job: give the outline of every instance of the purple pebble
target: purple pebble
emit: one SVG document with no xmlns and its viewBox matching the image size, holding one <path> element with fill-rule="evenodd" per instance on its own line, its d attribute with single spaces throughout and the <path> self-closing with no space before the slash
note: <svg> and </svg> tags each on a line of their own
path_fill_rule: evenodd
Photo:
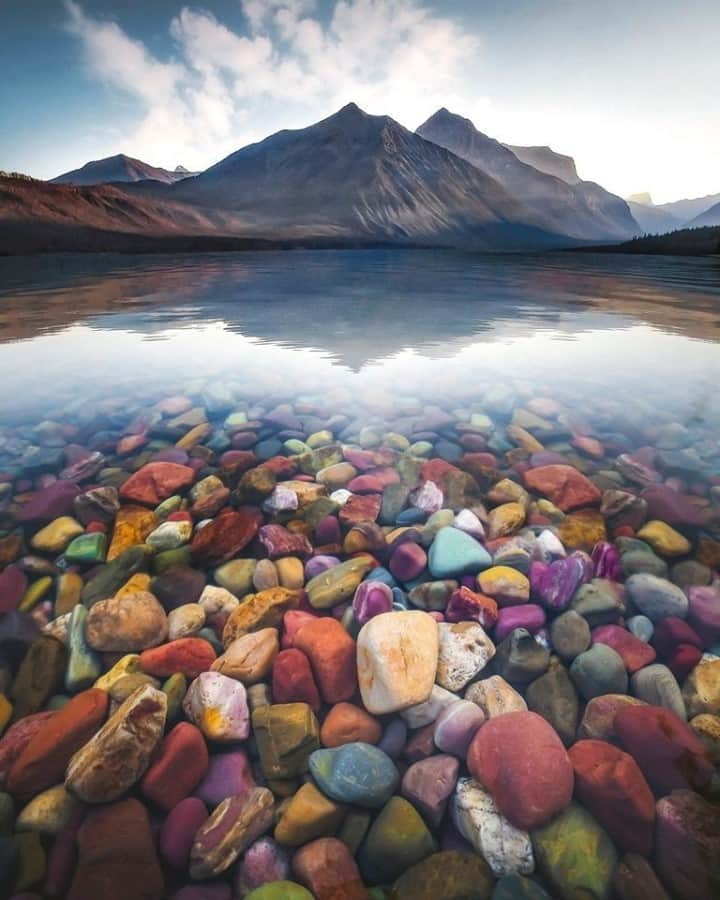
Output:
<svg viewBox="0 0 720 900">
<path fill-rule="evenodd" d="M 592 555 L 592 561 L 594 565 L 594 573 L 595 577 L 609 579 L 615 581 L 619 579 L 621 574 L 620 559 L 620 552 L 615 546 L 607 542 L 600 542 L 593 548 Z"/>
<path fill-rule="evenodd" d="M 397 546 L 389 561 L 389 569 L 393 576 L 402 582 L 410 581 L 418 577 L 425 569 L 427 562 L 427 556 L 425 551 L 418 543 L 406 542 Z"/>
<path fill-rule="evenodd" d="M 473 702 L 461 699 L 448 705 L 439 715 L 435 723 L 434 734 L 434 742 L 441 751 L 464 759 L 470 743 L 475 734 L 485 720 L 485 716 L 482 710 Z"/>
<path fill-rule="evenodd" d="M 187 870 L 190 854 L 196 833 L 208 817 L 208 810 L 204 803 L 196 797 L 187 797 L 178 803 L 169 813 L 160 830 L 159 841 L 160 856 L 170 865 L 179 870 Z"/>
<path fill-rule="evenodd" d="M 337 557 L 321 554 L 308 559 L 305 565 L 305 575 L 306 581 L 311 579 L 333 567 L 339 564 L 340 560 Z"/>
<path fill-rule="evenodd" d="M 588 561 L 585 554 L 580 555 L 574 554 L 566 558 L 557 560 L 549 565 L 541 572 L 535 568 L 541 564 L 535 562 L 531 566 L 531 585 L 533 599 L 555 612 L 559 612 L 567 609 L 577 589 L 584 583 L 592 577 L 592 563 Z"/>
<path fill-rule="evenodd" d="M 270 882 L 287 880 L 289 872 L 289 853 L 270 837 L 262 837 L 254 842 L 247 850 L 237 864 L 235 871 L 235 892 L 238 897 L 244 897 L 253 890 L 262 885 Z"/>
<path fill-rule="evenodd" d="M 244 795 L 255 783 L 247 755 L 242 750 L 210 755 L 208 771 L 203 779 L 194 791 L 194 796 L 205 802 L 209 807 L 214 808 L 229 796 Z"/>
<path fill-rule="evenodd" d="M 389 586 L 379 581 L 367 580 L 359 584 L 355 592 L 352 605 L 354 618 L 362 626 L 376 615 L 391 611 L 393 599 L 392 591 Z"/>
<path fill-rule="evenodd" d="M 381 738 L 377 745 L 379 749 L 383 750 L 391 759 L 395 759 L 399 757 L 404 747 L 407 740 L 407 727 L 402 719 L 397 718 L 391 720 L 385 727 Z"/>
<path fill-rule="evenodd" d="M 493 636 L 496 644 L 500 642 L 516 628 L 524 628 L 534 634 L 544 626 L 546 619 L 545 611 L 537 604 L 522 604 L 517 606 L 505 607 L 500 609 Z"/>
<path fill-rule="evenodd" d="M 315 538 L 318 545 L 320 546 L 332 544 L 339 544 L 342 538 L 340 526 L 338 519 L 334 516 L 324 516 L 317 524 L 315 528 Z"/>
<path fill-rule="evenodd" d="M 231 900 L 232 893 L 229 885 L 224 882 L 212 882 L 196 885 L 188 885 L 182 888 L 173 895 L 172 900 Z"/>
</svg>

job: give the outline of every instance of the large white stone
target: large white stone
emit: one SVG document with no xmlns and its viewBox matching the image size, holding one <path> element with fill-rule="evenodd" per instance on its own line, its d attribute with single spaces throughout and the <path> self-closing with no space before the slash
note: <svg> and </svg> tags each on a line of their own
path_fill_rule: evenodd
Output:
<svg viewBox="0 0 720 900">
<path fill-rule="evenodd" d="M 484 668 L 495 653 L 495 645 L 478 623 L 469 621 L 453 623 L 439 623 L 439 654 L 436 680 L 438 684 L 450 691 L 460 691 Z"/>
<path fill-rule="evenodd" d="M 422 611 L 397 611 L 377 615 L 363 626 L 357 638 L 358 681 L 364 706 L 371 714 L 380 715 L 403 710 L 423 702 L 429 698 L 433 688 L 438 658 L 438 624 L 433 617 Z"/>
<path fill-rule="evenodd" d="M 529 834 L 513 826 L 498 810 L 492 798 L 477 781 L 469 777 L 462 777 L 458 781 L 452 801 L 451 810 L 453 822 L 460 833 L 486 861 L 496 878 L 515 873 L 526 875 L 534 871 L 534 858 Z"/>
</svg>

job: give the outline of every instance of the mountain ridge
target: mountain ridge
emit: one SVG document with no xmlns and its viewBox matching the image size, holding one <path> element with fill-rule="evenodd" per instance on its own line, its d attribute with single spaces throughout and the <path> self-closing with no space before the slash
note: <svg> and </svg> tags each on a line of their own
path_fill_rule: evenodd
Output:
<svg viewBox="0 0 720 900">
<path fill-rule="evenodd" d="M 191 173 L 182 166 L 177 166 L 175 171 L 153 166 L 138 159 L 121 153 L 98 160 L 89 161 L 79 168 L 62 174 L 49 181 L 54 184 L 71 184 L 82 186 L 110 183 L 131 183 L 148 180 L 152 180 L 167 184 L 171 184 L 197 173 Z"/>
</svg>

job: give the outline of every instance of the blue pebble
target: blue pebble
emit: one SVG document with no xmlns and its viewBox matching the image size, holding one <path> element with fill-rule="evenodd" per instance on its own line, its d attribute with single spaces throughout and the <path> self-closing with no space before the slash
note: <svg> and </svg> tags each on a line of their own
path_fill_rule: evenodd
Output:
<svg viewBox="0 0 720 900">
<path fill-rule="evenodd" d="M 638 638 L 644 642 L 649 643 L 653 636 L 654 632 L 654 626 L 652 622 L 647 616 L 641 614 L 628 618 L 626 623 L 629 631 Z"/>
<path fill-rule="evenodd" d="M 423 510 L 414 508 L 409 508 L 400 512 L 395 519 L 395 524 L 399 526 L 403 526 L 423 523 L 426 518 L 426 514 Z"/>
<path fill-rule="evenodd" d="M 380 808 L 391 798 L 400 782 L 399 774 L 391 758 L 376 746 L 360 742 L 353 742 L 337 748 L 316 750 L 309 758 L 310 773 L 321 791 L 338 802 L 352 804 L 368 808 Z"/>
<path fill-rule="evenodd" d="M 392 588 L 396 586 L 397 582 L 393 575 L 384 567 L 380 566 L 371 570 L 366 576 L 365 580 L 376 581 L 381 582 Z"/>
</svg>

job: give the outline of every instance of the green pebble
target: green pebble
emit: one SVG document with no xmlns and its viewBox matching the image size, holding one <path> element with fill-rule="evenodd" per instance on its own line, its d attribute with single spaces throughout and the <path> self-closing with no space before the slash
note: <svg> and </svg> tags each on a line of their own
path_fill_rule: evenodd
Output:
<svg viewBox="0 0 720 900">
<path fill-rule="evenodd" d="M 214 570 L 214 578 L 218 585 L 224 588 L 237 597 L 241 598 L 249 593 L 253 592 L 253 578 L 257 562 L 253 559 L 238 559 L 227 562 Z"/>
<path fill-rule="evenodd" d="M 150 548 L 143 545 L 137 545 L 127 549 L 113 560 L 105 565 L 98 574 L 91 579 L 82 589 L 81 598 L 82 602 L 88 609 L 98 601 L 114 596 L 133 574 L 145 569 L 151 554 Z"/>
<path fill-rule="evenodd" d="M 88 613 L 87 608 L 78 603 L 72 610 L 68 632 L 68 640 L 69 656 L 65 679 L 66 690 L 71 693 L 76 693 L 92 686 L 102 673 L 102 664 L 99 656 L 88 644 L 85 637 L 85 626 Z"/>
<path fill-rule="evenodd" d="M 592 816 L 576 803 L 573 803 L 544 826 L 530 833 L 538 869 L 545 876 L 559 900 L 575 900 L 579 897 L 601 900 L 609 896 L 612 876 L 617 863 L 617 853 L 611 840 Z"/>
<path fill-rule="evenodd" d="M 19 893 L 27 890 L 41 881 L 45 875 L 46 865 L 46 856 L 39 833 L 34 832 L 24 832 L 15 834 L 13 839 L 18 852 L 18 861 L 16 873 L 11 893 Z"/>
<path fill-rule="evenodd" d="M 29 585 L 18 607 L 20 612 L 27 612 L 34 608 L 38 602 L 46 596 L 51 589 L 53 581 L 51 577 L 47 575 L 38 579 Z"/>
<path fill-rule="evenodd" d="M 417 810 L 404 798 L 394 795 L 386 804 L 370 828 L 359 855 L 360 868 L 365 880 L 375 884 L 394 880 L 407 869 L 435 851 L 435 841 Z"/>
<path fill-rule="evenodd" d="M 172 568 L 180 566 L 189 566 L 191 563 L 191 556 L 189 544 L 184 546 L 170 550 L 163 551 L 157 554 L 153 557 L 151 567 L 154 574 L 161 574 Z"/>
<path fill-rule="evenodd" d="M 71 541 L 64 554 L 66 561 L 74 563 L 93 565 L 105 561 L 107 549 L 107 536 L 103 533 L 81 534 Z"/>
<path fill-rule="evenodd" d="M 307 439 L 306 443 L 309 448 L 313 450 L 319 448 L 327 446 L 333 442 L 333 434 L 328 430 L 321 430 L 310 435 Z"/>
<path fill-rule="evenodd" d="M 223 423 L 223 427 L 227 432 L 231 434 L 235 432 L 244 430 L 248 422 L 247 413 L 243 411 L 236 411 L 228 415 Z"/>
<path fill-rule="evenodd" d="M 416 441 L 410 445 L 409 450 L 410 454 L 416 457 L 426 458 L 430 456 L 433 450 L 433 445 L 427 441 Z"/>
<path fill-rule="evenodd" d="M 362 449 L 369 449 L 377 446 L 380 444 L 381 438 L 379 434 L 370 428 L 362 428 L 358 436 L 358 443 Z"/>
<path fill-rule="evenodd" d="M 393 432 L 388 432 L 383 439 L 383 444 L 393 449 L 403 452 L 409 449 L 410 443 L 406 436 Z"/>
<path fill-rule="evenodd" d="M 294 882 L 286 881 L 268 882 L 257 888 L 246 895 L 245 900 L 313 900 L 313 894 L 304 887 Z"/>
<path fill-rule="evenodd" d="M 180 717 L 182 712 L 182 703 L 187 691 L 187 678 L 181 673 L 175 673 L 168 678 L 162 685 L 162 691 L 167 695 L 167 719 L 168 723 L 177 721 Z"/>
<path fill-rule="evenodd" d="M 301 455 L 309 452 L 312 449 L 305 443 L 298 439 L 293 438 L 285 441 L 283 445 L 289 455 Z"/>
<path fill-rule="evenodd" d="M 165 521 L 173 512 L 177 512 L 181 508 L 183 500 L 180 495 L 172 495 L 157 506 L 154 511 L 156 518 L 160 521 Z"/>
</svg>

